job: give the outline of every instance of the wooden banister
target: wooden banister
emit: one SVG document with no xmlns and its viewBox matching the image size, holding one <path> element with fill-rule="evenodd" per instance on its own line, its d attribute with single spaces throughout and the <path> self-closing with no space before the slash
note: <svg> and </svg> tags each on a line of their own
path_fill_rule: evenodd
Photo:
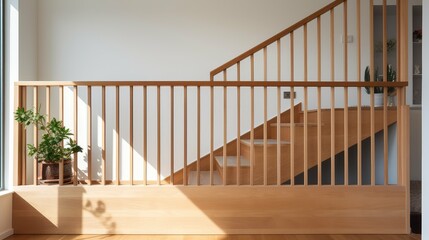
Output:
<svg viewBox="0 0 429 240">
<path fill-rule="evenodd" d="M 294 24 L 268 39 L 256 46 L 252 48 L 233 59 L 215 69 L 210 72 L 210 76 L 212 77 L 216 75 L 226 69 L 236 64 L 244 59 L 261 50 L 265 48 L 269 45 L 273 43 L 290 33 L 305 25 L 310 22 L 329 11 L 345 1 L 346 0 L 336 0 L 310 15 Z"/>
</svg>

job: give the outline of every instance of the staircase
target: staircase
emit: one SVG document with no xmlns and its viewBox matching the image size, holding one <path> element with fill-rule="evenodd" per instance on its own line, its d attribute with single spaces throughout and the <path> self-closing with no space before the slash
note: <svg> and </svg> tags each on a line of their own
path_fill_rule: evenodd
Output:
<svg viewBox="0 0 429 240">
<path fill-rule="evenodd" d="M 304 112 L 301 108 L 301 104 L 295 105 L 295 119 L 292 125 L 290 119 L 290 110 L 281 113 L 280 135 L 281 157 L 280 167 L 281 175 L 281 183 L 284 184 L 290 180 L 291 173 L 296 176 L 318 165 L 317 153 L 318 137 L 317 111 L 307 111 L 308 123 L 304 124 Z M 237 164 L 237 139 L 227 144 L 228 154 L 226 161 L 226 185 L 237 185 L 237 174 L 239 174 L 239 184 L 250 185 L 251 159 L 252 147 L 251 147 L 250 132 L 240 136 L 240 160 Z M 277 159 L 277 118 L 273 118 L 267 122 L 269 128 L 267 132 L 267 185 L 276 185 L 278 172 Z M 357 135 L 357 119 L 358 109 L 352 107 L 347 110 L 349 115 L 348 128 L 348 148 L 370 137 L 370 107 L 361 107 L 362 124 L 360 140 Z M 264 149 L 263 124 L 254 129 L 254 144 L 253 185 L 264 185 Z M 329 161 L 331 157 L 331 109 L 321 109 L 321 162 Z M 335 109 L 335 155 L 344 152 L 344 109 Z M 214 185 L 222 185 L 224 170 L 223 148 L 219 148 L 214 153 Z M 200 161 L 200 185 L 210 184 L 210 156 L 205 156 Z M 375 108 L 375 133 L 383 131 L 383 108 Z M 198 176 L 195 162 L 189 165 L 188 183 L 196 186 Z M 388 126 L 396 123 L 396 108 L 387 110 Z M 292 144 L 291 131 L 293 127 L 295 132 L 294 147 L 294 170 L 291 172 L 291 148 Z M 307 144 L 307 168 L 304 168 L 305 162 L 304 150 L 305 144 L 304 129 L 306 125 L 308 129 Z M 174 178 L 179 179 L 183 172 L 179 170 Z"/>
</svg>

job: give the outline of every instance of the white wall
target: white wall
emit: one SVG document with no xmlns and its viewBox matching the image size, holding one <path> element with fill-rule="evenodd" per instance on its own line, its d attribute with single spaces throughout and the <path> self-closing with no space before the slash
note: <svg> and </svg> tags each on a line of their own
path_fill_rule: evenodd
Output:
<svg viewBox="0 0 429 240">
<path fill-rule="evenodd" d="M 426 146 L 422 148 L 422 172 L 427 174 L 422 174 L 422 182 L 423 180 L 422 189 L 422 211 L 423 224 L 422 228 L 423 232 L 422 239 L 425 240 L 429 240 L 429 176 L 427 173 L 429 173 L 429 150 L 427 146 L 429 145 L 429 128 L 428 124 L 422 124 L 422 146 Z M 422 100 L 422 123 L 429 123 L 429 94 L 425 93 L 425 91 L 429 90 L 429 75 L 424 75 L 423 83 L 422 87 L 423 91 Z M 423 64 L 423 68 L 425 72 L 429 71 L 429 55 L 427 54 L 429 51 L 429 38 L 424 36 L 423 41 L 423 54 Z M 423 31 L 427 33 L 429 32 L 429 0 L 423 0 Z"/>
<path fill-rule="evenodd" d="M 12 223 L 12 193 L 8 192 L 9 193 L 1 192 L 0 193 L 0 239 L 3 239 L 13 234 Z"/>
</svg>

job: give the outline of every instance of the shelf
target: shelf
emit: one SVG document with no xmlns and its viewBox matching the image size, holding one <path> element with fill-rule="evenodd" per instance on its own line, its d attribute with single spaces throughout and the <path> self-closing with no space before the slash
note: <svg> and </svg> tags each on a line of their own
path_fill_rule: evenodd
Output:
<svg viewBox="0 0 429 240">
<path fill-rule="evenodd" d="M 423 45 L 422 44 L 422 42 L 413 42 L 413 44 Z"/>
</svg>

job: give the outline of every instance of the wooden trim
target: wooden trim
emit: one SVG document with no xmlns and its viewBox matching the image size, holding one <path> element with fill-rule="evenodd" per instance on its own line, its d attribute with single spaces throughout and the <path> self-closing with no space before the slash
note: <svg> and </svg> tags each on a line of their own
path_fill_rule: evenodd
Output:
<svg viewBox="0 0 429 240">
<path fill-rule="evenodd" d="M 247 80 L 243 79 L 240 81 L 216 81 L 212 82 L 208 81 L 177 81 L 165 82 L 161 81 L 153 82 L 121 82 L 121 84 L 109 84 L 105 82 L 60 82 L 61 84 L 51 84 L 55 82 L 25 82 L 26 84 L 15 84 L 15 86 L 27 86 L 31 87 L 40 86 L 99 86 L 103 87 L 114 86 L 147 86 L 155 87 L 159 86 L 182 87 L 186 86 L 189 87 L 225 87 L 223 86 L 232 87 L 391 87 L 400 88 L 408 86 L 408 82 L 403 81 L 393 82 L 359 82 L 355 80 L 351 80 L 347 82 L 343 81 L 329 82 L 329 80 L 315 81 L 278 81 L 273 79 L 266 81 L 257 81 L 254 79 Z M 25 83 L 23 82 L 16 82 L 19 83 Z"/>
<path fill-rule="evenodd" d="M 230 67 L 261 50 L 285 36 L 291 33 L 300 28 L 304 25 L 312 21 L 318 17 L 333 9 L 345 0 L 336 0 L 331 3 L 317 11 L 286 29 L 277 34 L 258 45 L 245 52 L 237 57 L 231 60 L 215 69 L 210 72 L 210 76 L 212 77 L 226 69 Z"/>
<path fill-rule="evenodd" d="M 120 87 L 118 86 L 115 87 L 116 93 L 115 98 L 116 96 L 116 103 L 115 101 L 116 107 L 116 132 L 116 185 L 120 185 L 121 184 L 120 177 Z"/>
</svg>

